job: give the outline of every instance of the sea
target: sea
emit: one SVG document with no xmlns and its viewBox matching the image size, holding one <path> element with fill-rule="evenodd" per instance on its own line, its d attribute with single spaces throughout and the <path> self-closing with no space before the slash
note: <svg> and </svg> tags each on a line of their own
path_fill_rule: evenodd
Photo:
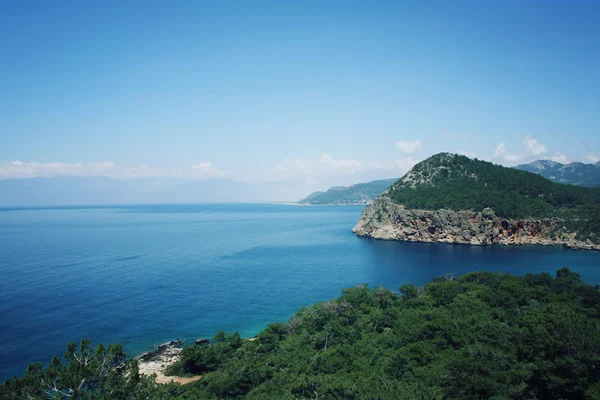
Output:
<svg viewBox="0 0 600 400">
<path fill-rule="evenodd" d="M 517 274 L 554 272 L 565 265 L 578 272 L 588 284 L 600 284 L 600 253 L 551 247 L 486 247 L 382 241 L 356 237 L 351 231 L 363 209 L 358 206 L 320 206 L 306 207 L 271 204 L 209 204 L 205 205 L 139 205 L 90 207 L 0 208 L 0 381 L 14 375 L 20 376 L 30 362 L 48 363 L 53 355 L 63 355 L 68 342 L 89 338 L 95 343 L 121 343 L 129 355 L 135 355 L 176 338 L 192 341 L 197 338 L 210 338 L 220 329 L 250 338 L 272 322 L 287 321 L 299 308 L 340 296 L 342 289 L 361 284 L 378 285 L 394 290 L 406 283 L 421 285 L 440 275 L 487 271 Z"/>
</svg>

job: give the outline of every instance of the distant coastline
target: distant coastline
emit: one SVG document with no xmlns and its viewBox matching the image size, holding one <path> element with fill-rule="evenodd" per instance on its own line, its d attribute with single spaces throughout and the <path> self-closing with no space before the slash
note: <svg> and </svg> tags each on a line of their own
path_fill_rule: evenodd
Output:
<svg viewBox="0 0 600 400">
<path fill-rule="evenodd" d="M 328 207 L 335 206 L 333 207 L 340 206 L 365 206 L 369 204 L 362 203 L 340 204 L 311 204 L 307 203 L 291 202 L 273 202 L 271 203 L 267 203 L 265 204 L 282 205 L 296 206 L 307 207 Z"/>
</svg>

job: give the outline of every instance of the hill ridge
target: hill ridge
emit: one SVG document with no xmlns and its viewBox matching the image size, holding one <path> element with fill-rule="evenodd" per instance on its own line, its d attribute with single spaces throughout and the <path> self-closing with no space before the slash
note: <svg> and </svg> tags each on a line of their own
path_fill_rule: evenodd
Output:
<svg viewBox="0 0 600 400">
<path fill-rule="evenodd" d="M 472 244 L 526 244 L 563 245 L 574 248 L 600 249 L 600 188 L 589 188 L 555 183 L 537 174 L 502 166 L 456 154 L 439 153 L 419 163 L 381 195 L 372 203 L 366 207 L 353 231 L 359 235 L 381 239 Z"/>
<path fill-rule="evenodd" d="M 550 160 L 537 160 L 527 164 L 516 165 L 514 168 L 538 174 L 554 182 L 568 184 L 590 187 L 596 187 L 600 186 L 600 162 L 594 164 L 590 164 L 579 162 L 573 162 L 565 164 Z"/>
<path fill-rule="evenodd" d="M 314 192 L 305 198 L 299 201 L 299 204 L 316 205 L 365 205 L 379 196 L 385 190 L 397 180 L 396 178 L 390 179 L 376 180 L 364 183 L 360 183 L 349 186 L 334 186 L 323 192 Z"/>
</svg>

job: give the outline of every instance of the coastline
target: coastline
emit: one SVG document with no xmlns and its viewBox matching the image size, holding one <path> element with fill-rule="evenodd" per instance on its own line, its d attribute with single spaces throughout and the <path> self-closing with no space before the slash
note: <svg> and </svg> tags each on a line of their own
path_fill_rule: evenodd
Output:
<svg viewBox="0 0 600 400">
<path fill-rule="evenodd" d="M 280 205 L 296 206 L 303 207 L 324 207 L 355 206 L 353 207 L 360 206 L 366 206 L 370 204 L 371 203 L 358 203 L 336 204 L 330 204 L 332 203 L 324 204 L 314 204 L 306 203 L 284 202 L 275 202 L 273 203 L 269 203 L 267 204 Z"/>
<path fill-rule="evenodd" d="M 156 375 L 155 381 L 159 384 L 167 384 L 172 382 L 184 385 L 197 381 L 202 378 L 198 375 L 186 377 L 172 376 L 166 376 L 164 373 L 167 367 L 175 363 L 179 360 L 184 340 L 177 339 L 160 345 L 154 350 L 149 351 L 135 357 L 139 363 L 139 373 L 148 376 Z"/>
<path fill-rule="evenodd" d="M 181 376 L 169 376 L 165 375 L 165 369 L 179 361 L 183 347 L 184 340 L 180 339 L 176 339 L 169 342 L 159 345 L 154 349 L 132 358 L 138 360 L 139 374 L 149 376 L 155 375 L 155 383 L 161 384 L 177 383 L 183 385 L 195 382 L 201 379 L 203 375 Z M 208 345 L 211 342 L 207 339 L 197 339 L 196 344 Z M 256 336 L 244 339 L 250 341 L 256 340 Z"/>
<path fill-rule="evenodd" d="M 577 250 L 600 251 L 600 245 L 593 243 L 589 240 L 583 241 L 576 238 L 576 232 L 566 230 L 564 220 L 551 218 L 514 220 L 497 217 L 492 209 L 487 208 L 479 212 L 475 211 L 433 210 L 407 209 L 401 205 L 393 203 L 388 197 L 381 197 L 364 209 L 356 225 L 352 230 L 358 237 L 367 237 L 380 240 L 391 240 L 411 242 L 457 244 L 483 246 L 496 244 L 510 246 L 530 245 L 562 247 Z"/>
</svg>

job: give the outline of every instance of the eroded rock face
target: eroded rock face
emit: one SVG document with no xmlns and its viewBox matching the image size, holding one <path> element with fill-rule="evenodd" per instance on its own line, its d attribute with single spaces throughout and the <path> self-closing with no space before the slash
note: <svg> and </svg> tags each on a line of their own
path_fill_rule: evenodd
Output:
<svg viewBox="0 0 600 400">
<path fill-rule="evenodd" d="M 423 242 L 435 242 L 480 245 L 502 244 L 521 245 L 525 244 L 540 245 L 559 245 L 579 249 L 600 250 L 600 245 L 595 245 L 590 242 L 584 242 L 576 240 L 576 234 L 567 230 L 560 219 L 509 220 L 496 216 L 492 209 L 486 208 L 480 212 L 468 211 L 434 210 L 410 210 L 392 202 L 388 197 L 381 196 L 365 208 L 353 232 L 359 236 L 370 237 L 375 239 Z"/>
<path fill-rule="evenodd" d="M 161 362 L 165 361 L 169 361 L 173 358 L 177 358 L 182 349 L 184 341 L 180 339 L 177 339 L 170 342 L 160 345 L 154 350 L 144 353 L 138 357 L 142 362 L 158 361 Z"/>
</svg>

